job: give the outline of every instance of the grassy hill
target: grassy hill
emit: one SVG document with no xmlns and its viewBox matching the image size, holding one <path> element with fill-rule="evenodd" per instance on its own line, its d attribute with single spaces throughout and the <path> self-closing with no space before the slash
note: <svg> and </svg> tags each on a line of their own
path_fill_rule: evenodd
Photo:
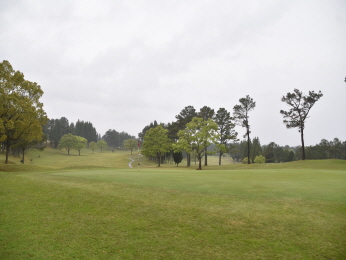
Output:
<svg viewBox="0 0 346 260">
<path fill-rule="evenodd" d="M 30 152 L 27 156 L 27 164 L 22 165 L 17 158 L 11 158 L 11 164 L 0 164 L 0 259 L 215 259 L 346 259 L 346 220 L 346 161 L 336 160 L 314 161 L 300 161 L 288 163 L 255 165 L 229 164 L 218 166 L 216 157 L 209 160 L 211 165 L 198 172 L 194 166 L 189 167 L 166 164 L 159 168 L 142 157 L 139 172 L 135 161 L 132 169 L 128 167 L 131 155 L 127 151 L 104 152 L 84 150 L 80 157 L 76 153 L 69 156 L 63 151 L 48 148 L 43 152 Z"/>
</svg>

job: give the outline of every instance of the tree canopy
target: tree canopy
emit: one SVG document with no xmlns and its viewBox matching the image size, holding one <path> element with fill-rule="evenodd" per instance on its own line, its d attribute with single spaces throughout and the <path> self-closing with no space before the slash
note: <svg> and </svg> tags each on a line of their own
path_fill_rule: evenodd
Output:
<svg viewBox="0 0 346 260">
<path fill-rule="evenodd" d="M 219 165 L 221 165 L 221 158 L 224 152 L 225 152 L 229 151 L 230 147 L 229 146 L 229 141 L 232 140 L 234 141 L 237 140 L 237 131 L 236 133 L 234 129 L 236 124 L 232 121 L 235 119 L 231 117 L 229 112 L 224 108 L 220 108 L 214 116 L 214 120 L 217 125 L 218 125 L 218 132 L 219 136 L 218 143 L 220 144 L 219 149 Z"/>
<path fill-rule="evenodd" d="M 132 151 L 138 147 L 138 142 L 136 140 L 132 139 L 126 139 L 128 140 L 124 140 L 123 145 L 123 146 L 125 149 L 129 149 L 131 151 L 131 155 L 132 155 Z"/>
<path fill-rule="evenodd" d="M 202 168 L 201 161 L 206 149 L 204 149 L 213 143 L 217 143 L 218 136 L 217 132 L 218 128 L 217 124 L 211 119 L 205 120 L 201 118 L 194 117 L 191 122 L 187 123 L 185 129 L 178 132 L 179 139 L 177 143 L 173 145 L 175 152 L 178 152 L 182 150 L 186 150 L 190 154 L 193 150 L 196 154 L 199 162 L 199 170 L 203 169 Z"/>
<path fill-rule="evenodd" d="M 41 140 L 43 136 L 42 127 L 47 121 L 47 117 L 40 99 L 44 93 L 36 82 L 31 82 L 25 79 L 23 73 L 14 70 L 8 61 L 5 60 L 0 63 L 0 133 L 0 139 L 5 142 L 6 150 L 6 156 L 5 163 L 8 163 L 8 157 L 11 146 L 23 141 L 28 142 L 37 142 Z"/>
<path fill-rule="evenodd" d="M 103 149 L 107 147 L 107 143 L 103 140 L 99 140 L 97 143 L 97 147 L 101 150 L 101 153 Z"/>
<path fill-rule="evenodd" d="M 69 156 L 70 154 L 70 150 L 75 149 L 75 148 L 77 144 L 77 140 L 76 136 L 75 136 L 70 133 L 62 136 L 60 141 L 59 142 L 58 148 L 61 149 L 66 149 L 66 150 Z"/>
<path fill-rule="evenodd" d="M 171 148 L 171 142 L 169 138 L 168 137 L 168 130 L 164 129 L 162 125 L 159 125 L 154 128 L 149 129 L 145 134 L 142 149 L 142 154 L 147 156 L 156 157 L 158 163 L 158 167 L 160 167 L 161 161 L 161 157 L 163 153 L 168 152 Z"/>
</svg>

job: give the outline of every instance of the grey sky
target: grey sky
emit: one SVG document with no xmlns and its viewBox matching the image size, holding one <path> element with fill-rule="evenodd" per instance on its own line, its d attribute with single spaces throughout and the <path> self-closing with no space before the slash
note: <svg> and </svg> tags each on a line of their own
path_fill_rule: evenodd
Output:
<svg viewBox="0 0 346 260">
<path fill-rule="evenodd" d="M 324 95 L 313 107 L 306 125 L 305 140 L 307 145 L 314 145 L 324 138 L 330 140 L 336 137 L 346 141 L 346 82 L 346 1 L 340 0 L 318 1 L 293 0 L 287 1 L 169 1 L 155 0 L 149 1 L 26 1 L 0 0 L 0 59 L 9 61 L 15 69 L 22 71 L 27 79 L 39 83 L 45 93 L 42 99 L 46 112 L 50 118 L 66 117 L 72 122 L 79 120 L 90 121 L 102 135 L 109 129 L 124 131 L 136 136 L 144 127 L 154 120 L 166 123 L 174 121 L 176 116 L 185 106 L 192 105 L 198 110 L 206 105 L 216 109 L 223 107 L 230 111 L 240 98 L 250 95 L 256 102 L 256 109 L 250 113 L 251 137 L 258 136 L 263 145 L 273 141 L 281 145 L 300 145 L 300 137 L 297 129 L 286 129 L 279 111 L 288 108 L 281 100 L 282 96 L 296 88 L 307 94 L 309 90 L 322 91 Z M 239 138 L 244 134 L 245 130 L 238 126 Z"/>
</svg>

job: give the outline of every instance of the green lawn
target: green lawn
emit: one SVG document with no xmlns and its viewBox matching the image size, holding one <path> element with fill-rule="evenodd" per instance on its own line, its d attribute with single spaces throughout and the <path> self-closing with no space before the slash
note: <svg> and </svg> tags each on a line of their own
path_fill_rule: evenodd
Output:
<svg viewBox="0 0 346 260">
<path fill-rule="evenodd" d="M 127 152 L 110 152 L 68 156 L 59 151 L 49 149 L 39 155 L 33 152 L 27 156 L 33 160 L 27 165 L 19 165 L 15 158 L 11 158 L 13 165 L 0 165 L 0 259 L 283 259 L 346 259 L 346 165 L 345 161 L 309 161 L 281 164 L 208 166 L 202 171 L 180 166 L 166 165 L 159 168 L 142 158 L 139 172 L 136 163 L 132 169 L 128 168 L 129 156 Z"/>
</svg>

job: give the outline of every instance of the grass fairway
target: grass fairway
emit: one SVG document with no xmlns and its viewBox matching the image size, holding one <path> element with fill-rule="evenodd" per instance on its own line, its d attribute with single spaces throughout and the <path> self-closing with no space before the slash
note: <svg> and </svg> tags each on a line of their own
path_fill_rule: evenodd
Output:
<svg viewBox="0 0 346 260">
<path fill-rule="evenodd" d="M 58 151 L 52 150 L 40 155 L 31 154 L 32 161 L 27 166 L 14 163 L 8 166 L 0 165 L 0 249 L 0 259 L 282 259 L 346 259 L 346 161 L 308 161 L 283 164 L 208 166 L 203 171 L 167 165 L 158 168 L 142 159 L 141 169 L 127 167 L 130 155 L 124 152 L 91 154 L 69 157 Z"/>
</svg>

